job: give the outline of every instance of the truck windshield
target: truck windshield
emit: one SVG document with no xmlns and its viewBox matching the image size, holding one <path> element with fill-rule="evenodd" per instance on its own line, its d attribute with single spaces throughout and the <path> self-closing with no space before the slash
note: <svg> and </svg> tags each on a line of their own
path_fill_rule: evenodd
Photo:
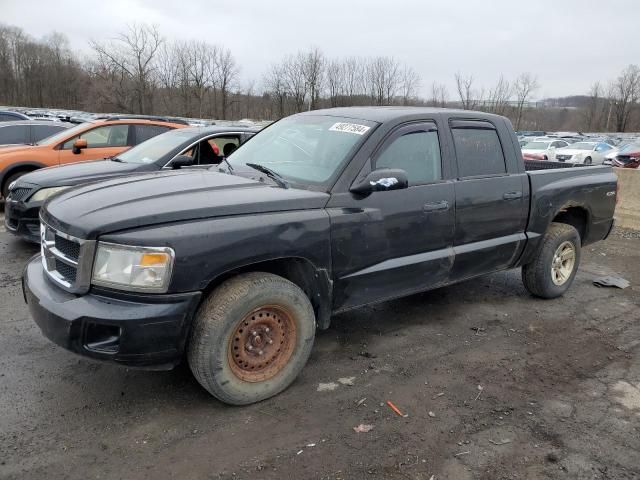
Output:
<svg viewBox="0 0 640 480">
<path fill-rule="evenodd" d="M 258 164 L 269 168 L 285 179 L 299 185 L 323 185 L 339 174 L 341 168 L 350 156 L 373 130 L 376 123 L 364 120 L 318 115 L 296 115 L 279 121 L 262 131 L 231 155 L 228 160 L 234 169 L 238 167 L 244 169 L 247 163 Z"/>
</svg>

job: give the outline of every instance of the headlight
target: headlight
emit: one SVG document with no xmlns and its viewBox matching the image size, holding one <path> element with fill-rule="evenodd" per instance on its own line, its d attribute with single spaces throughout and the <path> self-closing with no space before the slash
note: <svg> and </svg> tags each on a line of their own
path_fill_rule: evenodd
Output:
<svg viewBox="0 0 640 480">
<path fill-rule="evenodd" d="M 42 201 L 47 199 L 53 195 L 65 189 L 69 188 L 69 186 L 57 186 L 59 187 L 54 187 L 41 189 L 37 191 L 31 196 L 30 200 L 37 201 Z"/>
<path fill-rule="evenodd" d="M 98 242 L 93 269 L 92 284 L 132 291 L 160 293 L 166 292 L 169 284 L 175 256 L 173 249 L 166 247 L 136 247 L 102 242 Z"/>
</svg>

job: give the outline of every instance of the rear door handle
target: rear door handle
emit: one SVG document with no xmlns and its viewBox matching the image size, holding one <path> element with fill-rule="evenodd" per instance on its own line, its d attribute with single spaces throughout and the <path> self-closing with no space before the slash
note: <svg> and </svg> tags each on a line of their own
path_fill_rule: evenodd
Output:
<svg viewBox="0 0 640 480">
<path fill-rule="evenodd" d="M 522 192 L 520 191 L 512 191 L 514 192 L 510 192 L 504 193 L 503 198 L 507 200 L 513 199 L 517 199 L 522 198 Z"/>
<path fill-rule="evenodd" d="M 427 203 L 423 206 L 423 211 L 426 212 L 441 211 L 450 209 L 449 208 L 449 202 L 445 200 L 442 201 Z"/>
</svg>

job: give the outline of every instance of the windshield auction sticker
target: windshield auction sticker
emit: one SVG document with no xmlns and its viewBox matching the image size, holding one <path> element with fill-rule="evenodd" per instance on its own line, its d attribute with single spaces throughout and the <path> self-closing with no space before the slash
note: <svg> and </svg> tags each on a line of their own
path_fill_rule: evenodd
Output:
<svg viewBox="0 0 640 480">
<path fill-rule="evenodd" d="M 355 134 L 362 135 L 366 133 L 370 128 L 370 127 L 362 125 L 350 123 L 346 123 L 340 122 L 335 124 L 328 129 L 331 131 L 335 131 Z"/>
</svg>

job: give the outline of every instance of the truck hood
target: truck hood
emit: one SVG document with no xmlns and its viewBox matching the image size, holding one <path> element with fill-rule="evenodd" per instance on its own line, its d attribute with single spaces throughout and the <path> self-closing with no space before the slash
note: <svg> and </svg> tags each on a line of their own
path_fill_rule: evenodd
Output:
<svg viewBox="0 0 640 480">
<path fill-rule="evenodd" d="M 121 163 L 107 160 L 98 160 L 40 169 L 37 170 L 21 177 L 17 184 L 26 183 L 43 187 L 52 187 L 57 186 L 76 185 L 106 179 L 115 176 L 123 175 L 143 170 L 146 171 L 151 170 L 150 165 Z M 156 167 L 152 163 L 151 167 Z"/>
<path fill-rule="evenodd" d="M 41 211 L 42 219 L 54 228 L 79 238 L 94 239 L 103 234 L 137 227 L 221 216 L 254 214 L 259 213 L 323 208 L 329 198 L 329 194 L 293 188 L 285 189 L 256 180 L 209 170 L 192 170 L 180 172 L 158 172 L 129 176 L 80 186 L 64 191 L 47 201 Z"/>
</svg>

